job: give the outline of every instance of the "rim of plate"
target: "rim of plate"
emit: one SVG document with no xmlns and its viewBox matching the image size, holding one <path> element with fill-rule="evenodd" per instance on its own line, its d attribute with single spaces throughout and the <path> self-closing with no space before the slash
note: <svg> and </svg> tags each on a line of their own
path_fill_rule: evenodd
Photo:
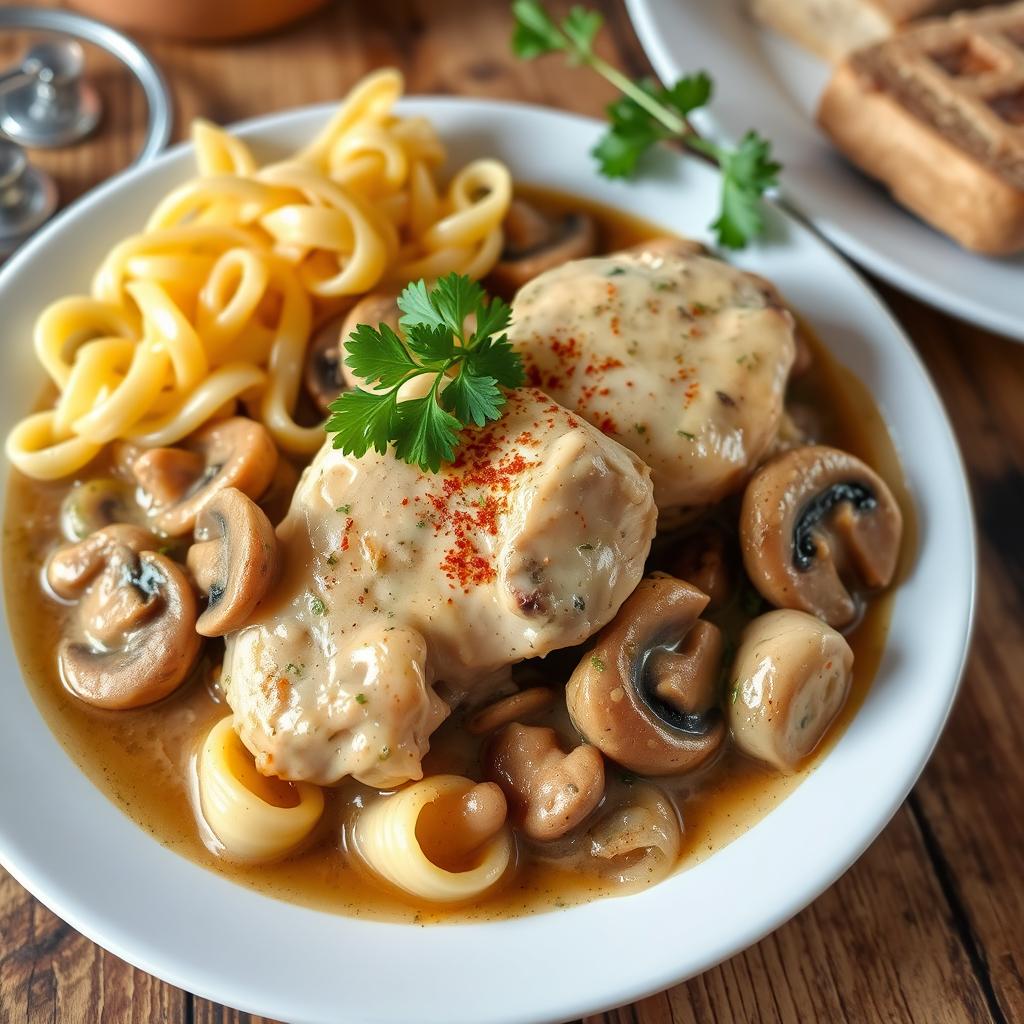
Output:
<svg viewBox="0 0 1024 1024">
<path fill-rule="evenodd" d="M 948 314 L 1014 340 L 1024 342 L 1024 306 L 1018 315 L 1011 310 L 994 309 L 969 294 L 952 291 L 886 250 L 883 238 L 875 244 L 814 204 L 804 204 L 800 195 L 784 190 L 783 205 L 810 223 L 844 253 L 901 290 Z M 677 0 L 625 0 L 628 13 L 642 47 L 661 81 L 673 80 L 694 69 L 685 65 L 671 44 L 673 34 L 669 29 L 668 19 L 683 18 L 685 6 L 680 8 Z M 900 225 L 919 233 L 922 246 L 930 241 L 948 246 L 953 259 L 972 260 L 981 275 L 985 271 L 986 257 L 963 249 L 906 211 L 887 195 L 878 190 L 877 202 L 891 208 Z M 735 138 L 735 133 L 711 109 L 699 111 L 695 118 L 701 129 L 724 139 Z M 837 163 L 834 170 L 849 180 L 849 190 L 860 196 L 876 188 L 851 168 Z M 770 90 L 781 92 L 781 87 L 766 73 Z M 800 169 L 790 180 L 799 184 L 795 177 L 810 172 Z M 826 169 L 814 163 L 812 170 L 821 174 Z M 786 159 L 794 164 L 795 152 Z M 813 130 L 813 124 L 806 124 L 805 129 Z M 789 103 L 785 96 L 780 95 L 780 100 Z M 739 0 L 725 0 L 734 5 Z M 799 117 L 797 112 L 785 116 Z"/>
<path fill-rule="evenodd" d="M 426 1024 L 523 1024 L 576 1017 L 643 997 L 699 973 L 759 940 L 811 902 L 857 859 L 900 806 L 933 750 L 952 705 L 968 649 L 974 604 L 975 554 L 973 519 L 964 471 L 948 419 L 920 360 L 883 305 L 856 273 L 809 230 L 783 211 L 769 208 L 770 241 L 735 262 L 762 266 L 766 252 L 789 278 L 789 292 L 801 288 L 801 260 L 814 262 L 814 288 L 832 278 L 831 302 L 856 306 L 855 323 L 827 323 L 821 313 L 810 321 L 843 341 L 837 357 L 865 375 L 877 364 L 885 368 L 880 387 L 896 389 L 884 410 L 898 445 L 926 439 L 928 455 L 902 459 L 918 507 L 919 545 L 913 570 L 896 597 L 886 652 L 869 695 L 841 739 L 804 782 L 755 826 L 699 865 L 638 894 L 505 921 L 421 927 L 360 920 L 283 903 L 229 881 L 162 846 L 123 814 L 78 769 L 45 724 L 22 681 L 8 632 L 0 642 L 0 673 L 12 677 L 0 726 L 0 769 L 19 784 L 0 787 L 0 862 L 44 904 L 89 938 L 134 965 L 192 993 L 250 1012 L 300 1022 L 398 1022 L 415 1019 Z M 715 185 L 711 171 L 665 151 L 649 183 L 625 189 L 594 177 L 587 153 L 601 126 L 590 118 L 518 103 L 441 97 L 404 99 L 401 110 L 431 116 L 451 149 L 479 137 L 518 139 L 527 131 L 559 143 L 523 159 L 536 167 L 521 179 L 587 196 L 681 229 L 681 216 L 655 218 L 658 197 L 677 196 L 680 180 L 696 191 Z M 11 296 L 51 245 L 84 229 L 96 212 L 110 211 L 112 197 L 150 206 L 164 188 L 159 178 L 182 168 L 191 148 L 184 142 L 144 167 L 126 171 L 78 200 L 28 242 L 0 272 L 0 303 L 18 305 Z M 336 107 L 322 104 L 243 121 L 231 130 L 266 147 L 273 132 L 306 138 Z M 762 869 L 776 884 L 751 888 L 744 903 L 728 900 L 728 880 Z M 942 581 L 953 581 L 930 629 L 921 626 L 920 612 Z M 0 389 L 11 391 L 24 376 L 9 351 L 1 359 Z M 87 240 L 83 262 L 91 268 L 103 251 L 102 241 Z M 866 787 L 864 769 L 877 756 L 888 762 Z"/>
</svg>

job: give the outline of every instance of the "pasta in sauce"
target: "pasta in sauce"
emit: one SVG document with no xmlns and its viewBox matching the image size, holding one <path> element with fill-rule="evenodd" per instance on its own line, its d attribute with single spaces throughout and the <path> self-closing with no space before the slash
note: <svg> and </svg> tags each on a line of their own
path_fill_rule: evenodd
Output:
<svg viewBox="0 0 1024 1024">
<path fill-rule="evenodd" d="M 593 377 L 616 371 L 612 352 L 576 395 L 562 369 L 536 381 L 570 410 L 551 451 L 499 515 L 514 544 L 545 542 L 516 511 L 559 491 L 558 465 L 579 488 L 579 458 L 608 461 L 591 501 L 636 509 L 623 523 L 615 578 L 586 550 L 605 543 L 593 529 L 585 544 L 554 535 L 546 600 L 556 601 L 561 572 L 580 572 L 569 609 L 523 635 L 548 637 L 549 656 L 519 661 L 514 631 L 504 638 L 505 661 L 472 652 L 456 627 L 480 614 L 470 580 L 450 634 L 411 600 L 379 631 L 357 588 L 335 616 L 330 591 L 305 589 L 303 573 L 330 574 L 318 558 L 356 583 L 397 573 L 399 521 L 351 534 L 364 500 L 402 506 L 424 483 L 389 461 L 380 474 L 396 490 L 377 493 L 376 461 L 367 457 L 359 496 L 324 495 L 343 526 L 328 555 L 306 550 L 321 539 L 310 474 L 296 489 L 298 473 L 324 439 L 302 384 L 309 337 L 367 293 L 458 270 L 511 294 L 536 274 L 537 253 L 551 252 L 553 262 L 645 244 L 651 255 L 582 260 L 579 272 L 628 288 L 627 271 L 659 290 L 677 255 L 661 256 L 658 229 L 569 197 L 513 188 L 506 169 L 478 159 L 441 185 L 442 146 L 428 122 L 393 115 L 402 80 L 386 70 L 359 84 L 319 136 L 290 160 L 259 169 L 245 143 L 202 121 L 193 128 L 200 175 L 165 197 L 142 232 L 111 251 L 95 276 L 91 295 L 60 300 L 41 315 L 34 343 L 52 383 L 48 407 L 23 420 L 7 443 L 14 472 L 5 522 L 5 578 L 15 639 L 33 695 L 57 736 L 94 782 L 156 838 L 206 866 L 281 898 L 352 914 L 422 922 L 506 917 L 642 888 L 713 853 L 772 809 L 826 753 L 867 692 L 884 644 L 892 591 L 856 594 L 857 617 L 833 637 L 817 612 L 781 611 L 787 628 L 822 636 L 823 651 L 851 650 L 852 674 L 801 664 L 791 702 L 802 721 L 817 714 L 826 682 L 831 705 L 818 740 L 773 771 L 729 736 L 730 707 L 742 701 L 751 752 L 763 749 L 766 725 L 731 656 L 747 623 L 769 609 L 737 564 L 743 482 L 713 484 L 725 494 L 710 511 L 685 508 L 659 483 L 658 533 L 647 559 L 656 508 L 639 454 L 662 441 L 606 424 L 586 405 L 614 399 Z M 905 524 L 896 580 L 913 550 L 913 519 L 894 450 L 868 394 L 804 329 L 801 356 L 786 348 L 793 324 L 772 290 L 742 283 L 736 322 L 760 316 L 781 339 L 757 355 L 758 368 L 780 351 L 779 423 L 732 480 L 815 444 L 835 446 L 873 468 L 894 493 Z M 151 613 L 103 604 L 127 573 L 143 598 L 174 603 L 162 558 L 185 564 L 204 593 L 227 587 L 223 573 L 244 560 L 246 593 L 203 633 L 213 638 L 165 699 L 124 710 L 78 700 L 67 675 L 72 650 L 122 672 Z M 666 615 L 658 601 L 693 609 L 690 639 L 674 645 L 655 638 L 638 671 L 668 689 L 609 698 L 642 716 L 657 710 L 653 735 L 682 735 L 665 766 L 646 758 L 638 771 L 593 735 L 602 682 L 652 615 Z M 320 706 L 340 701 L 321 732 L 315 715 L 300 730 L 328 747 L 278 746 L 305 692 Z M 672 712 L 673 658 L 712 659 L 715 672 L 687 676 L 686 711 Z M 424 562 L 444 556 L 450 520 L 411 521 Z M 254 470 L 237 451 L 255 420 L 281 453 Z M 282 637 L 265 693 L 249 681 L 271 635 Z M 869 499 L 844 490 L 828 500 L 872 511 L 886 500 L 872 477 Z M 578 225 L 547 242 L 530 234 L 583 217 L 591 251 L 578 252 Z M 552 399 L 526 391 L 510 405 L 509 425 Z M 192 497 L 224 475 L 230 496 L 191 510 Z M 384 695 L 404 709 L 383 731 L 373 703 Z M 354 684 L 331 659 L 339 648 L 362 667 Z M 322 769 L 344 725 L 352 753 Z M 187 482 L 173 497 L 154 498 L 153 486 L 179 475 Z M 264 541 L 244 549 L 221 515 Z M 158 556 L 137 537 L 165 522 Z M 685 320 L 693 324 L 717 298 L 703 291 Z M 509 614 L 532 616 L 542 599 L 530 594 Z M 494 500 L 486 489 L 466 493 L 467 510 Z M 65 576 L 87 589 L 57 601 Z M 549 358 L 519 337 L 534 367 Z M 814 529 L 837 529 L 829 504 Z M 785 387 L 792 359 L 810 362 Z M 693 263 L 696 274 L 717 280 L 714 266 Z M 525 431 L 516 425 L 518 451 L 530 455 Z M 341 479 L 321 454 L 323 479 Z M 283 545 L 276 564 L 259 553 Z"/>
</svg>

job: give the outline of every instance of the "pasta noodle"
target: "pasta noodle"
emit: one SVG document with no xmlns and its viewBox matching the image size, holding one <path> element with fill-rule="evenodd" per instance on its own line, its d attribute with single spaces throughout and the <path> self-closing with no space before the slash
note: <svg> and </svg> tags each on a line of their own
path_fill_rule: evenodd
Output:
<svg viewBox="0 0 1024 1024">
<path fill-rule="evenodd" d="M 447 154 L 430 122 L 422 117 L 401 118 L 392 109 L 404 90 L 400 72 L 385 68 L 359 81 L 322 131 L 304 149 L 285 160 L 260 168 L 247 145 L 204 119 L 195 122 L 192 130 L 199 175 L 173 190 L 156 206 L 143 231 L 112 248 L 94 276 L 90 295 L 61 298 L 40 315 L 34 335 L 36 354 L 59 393 L 55 408 L 24 419 L 7 437 L 7 455 L 20 471 L 38 479 L 55 479 L 75 473 L 112 440 L 123 439 L 145 446 L 174 444 L 214 416 L 232 413 L 238 401 L 265 424 L 281 449 L 311 455 L 325 439 L 321 425 L 305 425 L 296 418 L 306 347 L 314 328 L 377 286 L 398 288 L 414 278 L 435 278 L 452 271 L 482 278 L 497 263 L 503 244 L 502 225 L 513 189 L 507 168 L 495 160 L 479 159 L 460 169 L 445 189 L 437 176 Z"/>
<path fill-rule="evenodd" d="M 319 787 L 306 783 L 288 783 L 261 775 L 234 730 L 230 716 L 220 720 L 210 731 L 203 744 L 198 761 L 198 777 L 200 801 L 203 818 L 229 857 L 250 863 L 265 862 L 288 853 L 310 834 L 322 815 L 324 804 L 323 794 Z"/>
<path fill-rule="evenodd" d="M 474 898 L 489 890 L 501 879 L 512 860 L 513 844 L 509 828 L 504 827 L 484 845 L 473 866 L 463 871 L 446 870 L 428 858 L 417 835 L 417 827 L 421 813 L 427 805 L 441 798 L 462 795 L 475 785 L 470 779 L 452 775 L 438 775 L 410 784 L 393 795 L 370 798 L 356 819 L 352 831 L 354 849 L 373 872 L 391 884 L 418 898 L 433 902 L 456 902 Z"/>
</svg>

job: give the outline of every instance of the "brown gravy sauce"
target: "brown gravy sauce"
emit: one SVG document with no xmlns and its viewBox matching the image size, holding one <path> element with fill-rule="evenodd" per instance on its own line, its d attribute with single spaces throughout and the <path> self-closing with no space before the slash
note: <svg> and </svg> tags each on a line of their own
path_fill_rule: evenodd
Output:
<svg viewBox="0 0 1024 1024">
<path fill-rule="evenodd" d="M 63 688 L 57 672 L 55 653 L 67 611 L 44 592 L 40 576 L 49 553 L 61 542 L 58 509 L 71 481 L 37 483 L 12 470 L 4 522 L 4 576 L 11 631 L 28 687 L 43 717 L 74 762 L 124 813 L 163 844 L 207 868 L 268 895 L 310 907 L 360 917 L 414 922 L 490 920 L 563 907 L 616 892 L 612 882 L 535 859 L 521 847 L 516 871 L 499 890 L 472 906 L 418 905 L 383 888 L 345 853 L 345 823 L 355 805 L 371 791 L 351 781 L 328 793 L 323 821 L 305 848 L 276 864 L 248 867 L 225 862 L 205 846 L 195 814 L 195 750 L 210 726 L 227 712 L 210 683 L 220 653 L 212 643 L 192 681 L 162 704 L 131 712 L 105 712 L 80 703 Z M 680 870 L 697 864 L 750 828 L 798 786 L 834 745 L 860 707 L 876 673 L 888 632 L 892 590 L 869 601 L 861 621 L 848 636 L 856 658 L 851 696 L 838 721 L 801 771 L 787 777 L 765 768 L 730 749 L 711 767 L 693 776 L 658 781 L 673 797 L 685 827 Z M 886 479 L 902 507 L 906 526 L 898 581 L 904 577 L 917 549 L 912 503 L 887 429 L 866 388 L 828 354 L 826 343 L 807 332 L 814 355 L 812 370 L 790 387 L 790 397 L 812 407 L 822 426 L 821 438 L 864 459 Z M 572 197 L 526 188 L 519 190 L 539 205 L 554 210 L 587 209 L 601 225 L 603 251 L 612 251 L 664 233 L 654 225 Z M 465 715 L 457 713 L 436 733 L 425 766 L 428 773 L 451 771 L 473 775 L 480 745 L 460 728 Z M 576 651 L 525 664 L 518 673 L 552 683 L 564 683 L 579 656 Z M 609 794 L 631 782 L 609 765 Z M 548 716 L 549 722 L 569 734 L 567 717 L 563 707 Z M 81 478 L 99 475 L 95 464 Z"/>
</svg>

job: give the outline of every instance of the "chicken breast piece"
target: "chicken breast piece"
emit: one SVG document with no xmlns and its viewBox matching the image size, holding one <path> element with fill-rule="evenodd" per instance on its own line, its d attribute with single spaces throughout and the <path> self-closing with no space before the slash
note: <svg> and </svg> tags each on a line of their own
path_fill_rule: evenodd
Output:
<svg viewBox="0 0 1024 1024">
<path fill-rule="evenodd" d="M 346 456 L 326 445 L 303 474 L 288 515 L 277 529 L 283 574 L 251 623 L 228 638 L 222 683 L 240 735 L 264 772 L 328 785 L 348 775 L 379 787 L 421 777 L 420 762 L 432 733 L 450 710 L 432 688 L 440 680 L 455 697 L 484 684 L 511 663 L 584 641 L 609 621 L 640 580 L 655 528 L 656 512 L 648 468 L 633 454 L 533 388 L 511 393 L 503 419 L 469 434 L 456 463 L 429 475 L 388 455 Z"/>
<path fill-rule="evenodd" d="M 794 321 L 772 286 L 762 279 L 702 254 L 658 245 L 648 252 L 636 251 L 567 263 L 534 279 L 515 296 L 510 339 L 523 356 L 531 382 L 638 454 L 651 467 L 658 509 L 663 513 L 712 503 L 739 489 L 775 437 L 782 414 L 785 387 L 795 354 Z"/>
</svg>

